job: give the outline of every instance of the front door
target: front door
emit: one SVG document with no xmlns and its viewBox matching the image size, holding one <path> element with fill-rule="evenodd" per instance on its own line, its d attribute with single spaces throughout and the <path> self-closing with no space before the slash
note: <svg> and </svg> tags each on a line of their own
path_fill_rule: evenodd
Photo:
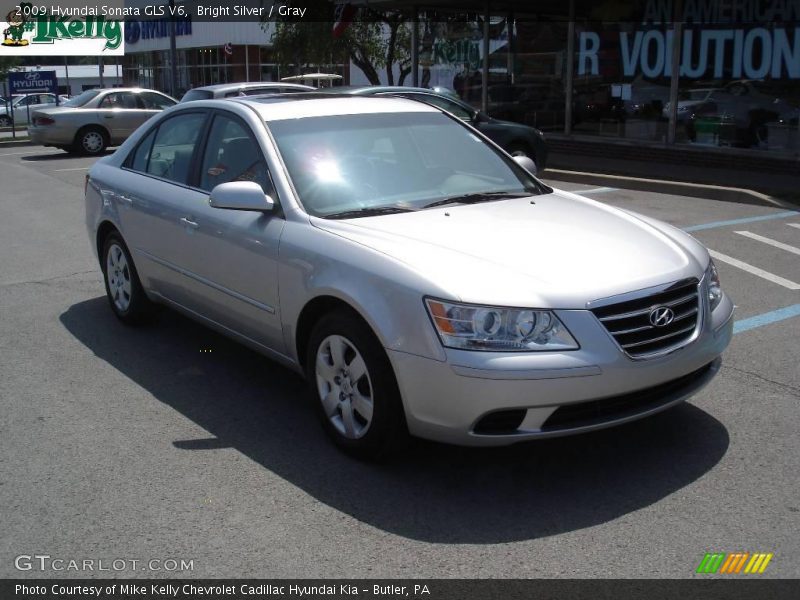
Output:
<svg viewBox="0 0 800 600">
<path fill-rule="evenodd" d="M 218 111 L 213 118 L 206 143 L 199 161 L 198 189 L 186 207 L 184 236 L 187 252 L 187 270 L 191 272 L 192 309 L 276 352 L 285 353 L 281 328 L 278 291 L 278 258 L 280 237 L 286 221 L 275 212 L 241 211 L 212 208 L 209 204 L 209 194 L 214 187 L 222 183 L 248 180 L 258 182 L 264 191 L 275 198 L 267 165 L 262 152 L 249 126 L 232 113 Z"/>
</svg>

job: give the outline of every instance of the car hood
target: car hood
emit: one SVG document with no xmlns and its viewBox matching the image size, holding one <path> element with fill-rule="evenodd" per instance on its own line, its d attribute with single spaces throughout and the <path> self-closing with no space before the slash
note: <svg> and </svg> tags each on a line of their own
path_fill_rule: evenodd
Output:
<svg viewBox="0 0 800 600">
<path fill-rule="evenodd" d="M 585 308 L 587 302 L 692 276 L 700 278 L 708 261 L 708 252 L 690 236 L 668 225 L 598 203 L 568 192 L 556 191 L 550 194 L 471 205 L 456 205 L 407 213 L 343 220 L 311 219 L 315 226 L 387 255 L 404 264 L 426 281 L 424 293 L 440 294 L 467 302 L 564 308 Z"/>
</svg>

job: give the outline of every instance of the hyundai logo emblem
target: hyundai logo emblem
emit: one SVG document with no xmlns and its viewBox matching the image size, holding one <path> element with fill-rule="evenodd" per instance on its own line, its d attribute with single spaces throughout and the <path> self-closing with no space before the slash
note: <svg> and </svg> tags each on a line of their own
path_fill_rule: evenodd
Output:
<svg viewBox="0 0 800 600">
<path fill-rule="evenodd" d="M 651 310 L 649 314 L 649 320 L 652 325 L 656 327 L 664 327 L 672 323 L 675 317 L 674 311 L 670 308 L 664 306 L 660 306 Z"/>
</svg>

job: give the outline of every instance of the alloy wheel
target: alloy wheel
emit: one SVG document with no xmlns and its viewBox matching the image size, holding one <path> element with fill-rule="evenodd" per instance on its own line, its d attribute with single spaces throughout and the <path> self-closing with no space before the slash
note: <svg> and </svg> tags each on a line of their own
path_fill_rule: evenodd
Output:
<svg viewBox="0 0 800 600">
<path fill-rule="evenodd" d="M 108 282 L 109 291 L 115 306 L 119 311 L 124 312 L 130 307 L 132 292 L 131 272 L 125 254 L 120 246 L 116 244 L 112 244 L 108 250 L 106 262 L 106 275 Z"/>
<path fill-rule="evenodd" d="M 100 152 L 104 146 L 104 140 L 102 134 L 96 131 L 90 131 L 83 135 L 81 142 L 82 146 L 86 152 L 93 154 Z"/>
<path fill-rule="evenodd" d="M 347 439 L 359 439 L 367 433 L 373 418 L 373 387 L 365 361 L 354 344 L 342 335 L 330 335 L 324 339 L 317 349 L 315 367 L 318 394 L 326 416 L 337 431 Z"/>
</svg>

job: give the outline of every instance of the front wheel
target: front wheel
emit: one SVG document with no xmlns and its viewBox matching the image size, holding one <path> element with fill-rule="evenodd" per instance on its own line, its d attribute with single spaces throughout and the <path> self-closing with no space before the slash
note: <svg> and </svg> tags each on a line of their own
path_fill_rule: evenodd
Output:
<svg viewBox="0 0 800 600">
<path fill-rule="evenodd" d="M 149 317 L 152 312 L 153 305 L 144 292 L 132 259 L 126 245 L 119 234 L 115 232 L 106 237 L 101 261 L 107 296 L 112 310 L 119 319 L 127 324 L 137 324 Z"/>
<path fill-rule="evenodd" d="M 325 315 L 313 328 L 306 358 L 306 375 L 310 394 L 317 408 L 323 427 L 337 446 L 358 458 L 376 460 L 396 452 L 404 443 L 408 434 L 399 392 L 391 365 L 382 346 L 367 325 L 355 314 L 342 310 Z"/>
</svg>

